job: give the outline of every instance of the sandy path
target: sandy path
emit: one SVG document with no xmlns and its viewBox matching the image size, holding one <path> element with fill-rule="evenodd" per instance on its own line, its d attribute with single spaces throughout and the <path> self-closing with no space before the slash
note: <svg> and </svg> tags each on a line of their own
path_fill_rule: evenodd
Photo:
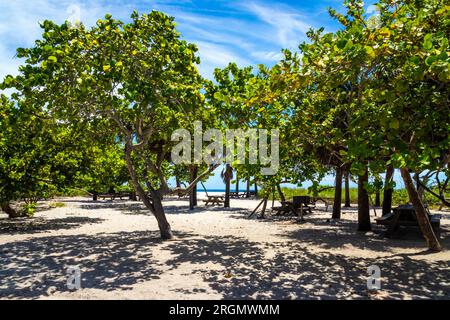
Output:
<svg viewBox="0 0 450 320">
<path fill-rule="evenodd" d="M 176 240 L 164 242 L 159 241 L 156 220 L 139 203 L 123 201 L 100 201 L 95 203 L 85 198 L 57 199 L 66 207 L 47 210 L 48 203 L 41 203 L 42 209 L 33 220 L 12 224 L 0 214 L 0 298 L 83 299 L 243 299 L 247 298 L 268 299 L 314 299 L 421 298 L 450 299 L 450 251 L 427 255 L 424 242 L 415 231 L 402 232 L 396 240 L 383 238 L 380 228 L 374 227 L 374 232 L 364 234 L 356 232 L 356 213 L 353 209 L 346 212 L 340 222 L 329 221 L 330 214 L 317 210 L 300 225 L 292 219 L 248 220 L 246 216 L 258 203 L 254 200 L 232 200 L 233 209 L 213 208 L 205 209 L 202 203 L 195 211 L 189 213 L 187 201 L 174 200 L 165 202 L 169 220 L 176 235 Z M 381 269 L 382 290 L 375 294 L 367 292 L 367 267 L 377 264 Z M 78 265 L 82 273 L 82 290 L 70 291 L 67 287 L 67 267 Z M 443 216 L 442 243 L 450 249 L 450 213 Z"/>
</svg>

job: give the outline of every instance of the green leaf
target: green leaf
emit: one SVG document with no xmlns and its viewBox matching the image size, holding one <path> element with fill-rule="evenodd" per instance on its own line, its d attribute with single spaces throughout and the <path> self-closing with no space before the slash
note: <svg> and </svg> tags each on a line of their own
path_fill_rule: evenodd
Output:
<svg viewBox="0 0 450 320">
<path fill-rule="evenodd" d="M 53 56 L 49 56 L 48 59 L 50 61 L 56 63 L 58 61 L 57 57 Z"/>
<path fill-rule="evenodd" d="M 365 46 L 365 50 L 367 55 L 371 58 L 373 59 L 376 56 L 374 51 L 372 47 L 368 46 Z"/>
<path fill-rule="evenodd" d="M 427 66 L 431 66 L 437 59 L 437 57 L 435 56 L 430 56 L 426 58 L 425 63 Z"/>
<path fill-rule="evenodd" d="M 432 37 L 434 37 L 430 34 L 428 34 L 424 37 L 423 48 L 428 51 L 432 49 L 433 47 Z"/>
<path fill-rule="evenodd" d="M 111 66 L 109 65 L 104 65 L 103 67 L 103 71 L 106 72 L 108 72 L 111 68 Z"/>
<path fill-rule="evenodd" d="M 391 121 L 389 127 L 390 125 L 391 130 L 392 129 L 398 130 L 400 128 L 400 124 L 398 119 L 395 119 Z"/>
</svg>

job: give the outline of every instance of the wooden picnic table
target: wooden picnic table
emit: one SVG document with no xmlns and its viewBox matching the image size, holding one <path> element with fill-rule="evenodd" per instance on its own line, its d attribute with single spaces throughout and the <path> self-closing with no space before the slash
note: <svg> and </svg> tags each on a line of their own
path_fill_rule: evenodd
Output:
<svg viewBox="0 0 450 320">
<path fill-rule="evenodd" d="M 98 198 L 102 198 L 104 201 L 107 198 L 111 199 L 112 201 L 118 198 L 121 200 L 123 200 L 124 197 L 130 197 L 130 193 L 128 192 L 116 192 L 112 193 L 113 192 L 109 193 L 101 193 L 97 195 Z"/>
<path fill-rule="evenodd" d="M 244 198 L 246 197 L 246 193 L 234 192 L 230 192 L 230 197 L 234 199 L 239 199 Z"/>
<path fill-rule="evenodd" d="M 400 226 L 413 227 L 419 227 L 416 214 L 414 207 L 411 205 L 404 205 L 396 208 L 393 208 L 392 212 L 377 219 L 376 220 L 377 224 L 387 226 L 387 235 L 391 235 L 398 230 Z M 440 235 L 440 223 L 441 215 L 436 214 L 432 215 L 428 212 L 428 216 L 433 229 L 437 237 L 441 236 Z"/>
<path fill-rule="evenodd" d="M 211 195 L 213 196 L 207 195 L 207 199 L 203 200 L 204 203 L 205 201 L 205 206 L 207 206 L 211 203 L 213 206 L 216 205 L 220 206 L 221 205 L 224 203 L 224 196 L 219 196 Z"/>
<path fill-rule="evenodd" d="M 294 215 L 298 216 L 303 221 L 303 217 L 306 212 L 312 213 L 312 209 L 311 205 L 314 205 L 310 196 L 295 196 L 292 201 L 281 201 L 281 207 L 273 207 L 272 210 L 277 211 L 277 215 Z"/>
</svg>

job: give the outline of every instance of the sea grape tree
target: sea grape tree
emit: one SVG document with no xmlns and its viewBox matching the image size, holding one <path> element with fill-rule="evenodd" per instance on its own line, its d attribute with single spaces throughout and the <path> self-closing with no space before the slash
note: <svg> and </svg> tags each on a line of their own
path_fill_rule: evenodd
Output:
<svg viewBox="0 0 450 320">
<path fill-rule="evenodd" d="M 149 14 L 139 15 L 136 11 L 132 14 L 130 23 L 126 24 L 107 15 L 92 28 L 87 28 L 83 25 L 73 28 L 67 22 L 61 25 L 48 21 L 42 22 L 43 36 L 32 49 L 18 49 L 18 56 L 26 58 L 26 63 L 21 69 L 21 75 L 7 81 L 17 89 L 21 98 L 33 102 L 44 103 L 50 115 L 69 121 L 91 121 L 96 118 L 107 121 L 116 134 L 116 139 L 123 145 L 124 157 L 132 185 L 146 206 L 156 217 L 162 238 L 169 239 L 173 237 L 170 225 L 166 218 L 162 202 L 163 196 L 172 192 L 168 185 L 165 169 L 170 158 L 171 134 L 175 129 L 183 128 L 189 115 L 204 104 L 201 90 L 202 80 L 196 68 L 199 59 L 196 55 L 197 47 L 181 39 L 172 18 L 160 12 L 153 11 Z M 194 183 L 183 191 L 189 192 Z M 199 174 L 198 181 L 204 176 Z"/>
</svg>

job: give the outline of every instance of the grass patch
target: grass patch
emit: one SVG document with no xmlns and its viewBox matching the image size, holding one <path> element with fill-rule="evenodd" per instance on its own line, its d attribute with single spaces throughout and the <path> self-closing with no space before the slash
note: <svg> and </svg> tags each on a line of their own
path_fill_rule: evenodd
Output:
<svg viewBox="0 0 450 320">
<path fill-rule="evenodd" d="M 55 203 L 50 203 L 49 206 L 51 208 L 61 208 L 66 206 L 66 204 L 65 203 L 57 202 L 53 202 Z"/>
</svg>

